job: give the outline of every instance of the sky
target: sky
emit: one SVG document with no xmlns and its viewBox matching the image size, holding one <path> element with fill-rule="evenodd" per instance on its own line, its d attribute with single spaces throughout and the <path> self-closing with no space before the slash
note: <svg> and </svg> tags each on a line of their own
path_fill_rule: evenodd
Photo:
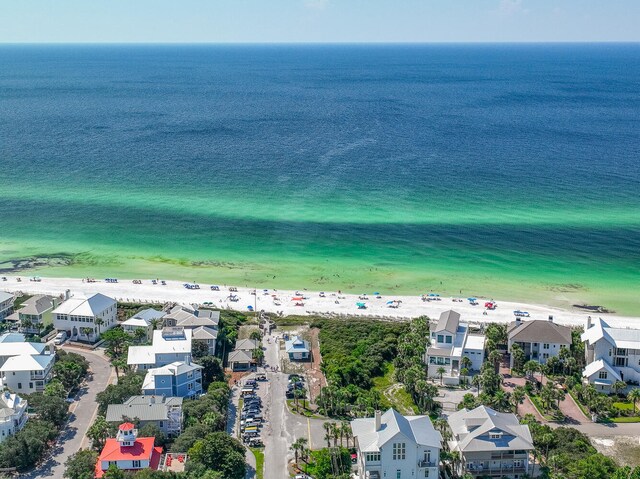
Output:
<svg viewBox="0 0 640 479">
<path fill-rule="evenodd" d="M 246 43 L 423 42 L 640 42 L 640 0 L 0 0 L 0 43 Z"/>
</svg>

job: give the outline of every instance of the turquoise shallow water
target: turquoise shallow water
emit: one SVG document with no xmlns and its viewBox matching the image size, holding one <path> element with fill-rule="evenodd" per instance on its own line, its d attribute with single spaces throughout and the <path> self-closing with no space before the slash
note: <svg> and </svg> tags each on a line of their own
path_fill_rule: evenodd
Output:
<svg viewBox="0 0 640 479">
<path fill-rule="evenodd" d="M 622 313 L 640 313 L 636 296 L 640 282 L 640 94 L 640 47 L 631 45 L 545 46 L 425 46 L 244 47 L 161 46 L 62 47 L 0 46 L 0 241 L 0 262 L 40 256 L 57 265 L 41 269 L 41 275 L 156 276 L 281 287 L 355 290 L 372 288 L 409 293 L 429 290 L 551 302 L 601 304 Z"/>
</svg>

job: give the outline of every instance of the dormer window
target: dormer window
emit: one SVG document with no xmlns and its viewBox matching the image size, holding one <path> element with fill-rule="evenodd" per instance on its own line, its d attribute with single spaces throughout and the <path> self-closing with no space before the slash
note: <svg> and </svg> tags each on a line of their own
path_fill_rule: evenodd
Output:
<svg viewBox="0 0 640 479">
<path fill-rule="evenodd" d="M 502 437 L 502 433 L 497 432 L 493 432 L 489 434 L 490 439 L 500 439 Z"/>
</svg>

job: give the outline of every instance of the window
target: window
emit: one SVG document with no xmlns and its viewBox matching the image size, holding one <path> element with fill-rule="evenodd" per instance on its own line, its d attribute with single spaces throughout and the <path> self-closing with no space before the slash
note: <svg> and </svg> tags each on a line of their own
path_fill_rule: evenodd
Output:
<svg viewBox="0 0 640 479">
<path fill-rule="evenodd" d="M 431 461 L 431 452 L 430 450 L 428 451 L 424 451 L 424 458 L 423 460 L 428 463 L 432 462 Z"/>
<path fill-rule="evenodd" d="M 429 473 L 430 469 L 426 468 L 428 469 L 425 469 L 425 472 L 424 477 L 427 478 L 429 477 Z"/>
<path fill-rule="evenodd" d="M 405 460 L 406 456 L 406 447 L 405 443 L 394 443 L 393 446 L 393 460 Z"/>
<path fill-rule="evenodd" d="M 18 383 L 17 387 L 19 388 L 17 389 L 22 389 L 22 384 L 20 383 Z"/>
<path fill-rule="evenodd" d="M 607 371 L 600 371 L 598 376 L 600 380 L 601 379 L 607 379 L 608 375 Z"/>
<path fill-rule="evenodd" d="M 193 383 L 188 383 L 187 388 L 188 386 L 188 390 L 193 390 Z"/>
<path fill-rule="evenodd" d="M 549 343 L 544 343 L 543 345 L 543 349 L 549 349 Z"/>
<path fill-rule="evenodd" d="M 615 360 L 615 366 L 622 367 L 626 367 L 628 362 L 628 358 L 626 357 L 616 357 Z"/>
<path fill-rule="evenodd" d="M 159 421 L 159 427 L 162 428 L 164 427 L 164 421 Z"/>
<path fill-rule="evenodd" d="M 446 342 L 447 344 L 451 344 L 452 342 L 452 337 L 450 336 L 446 336 Z"/>
<path fill-rule="evenodd" d="M 516 468 L 518 468 L 522 467 L 522 461 L 520 460 L 514 460 L 513 462 L 513 466 Z"/>
<path fill-rule="evenodd" d="M 366 453 L 365 456 L 366 462 L 378 462 L 381 460 L 381 456 L 379 452 L 375 453 Z"/>
<path fill-rule="evenodd" d="M 444 336 L 442 335 L 438 335 L 437 338 L 437 342 L 439 343 L 443 343 L 444 341 Z"/>
<path fill-rule="evenodd" d="M 501 433 L 490 433 L 489 435 L 491 439 L 500 439 L 502 435 Z"/>
<path fill-rule="evenodd" d="M 549 358 L 549 354 L 547 353 L 543 353 L 543 359 L 547 359 Z"/>
<path fill-rule="evenodd" d="M 396 472 L 396 479 L 401 479 L 401 471 L 399 468 Z"/>
<path fill-rule="evenodd" d="M 33 382 L 30 382 L 29 385 L 29 389 L 33 389 Z"/>
<path fill-rule="evenodd" d="M 132 461 L 133 463 L 133 468 L 140 468 L 141 466 L 141 461 L 139 460 L 134 460 Z"/>
</svg>

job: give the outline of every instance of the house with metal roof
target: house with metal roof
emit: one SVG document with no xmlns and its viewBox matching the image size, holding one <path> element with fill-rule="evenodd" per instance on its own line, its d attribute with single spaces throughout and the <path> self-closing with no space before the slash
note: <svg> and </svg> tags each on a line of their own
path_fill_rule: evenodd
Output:
<svg viewBox="0 0 640 479">
<path fill-rule="evenodd" d="M 13 313 L 15 297 L 14 294 L 2 291 L 0 291 L 0 321 L 4 321 L 6 317 L 7 317 Z"/>
<path fill-rule="evenodd" d="M 145 396 L 155 396 L 162 395 L 180 397 L 198 397 L 203 393 L 202 382 L 202 366 L 188 362 L 181 362 L 177 361 L 161 367 L 148 370 L 143 382 L 142 391 Z"/>
<path fill-rule="evenodd" d="M 507 326 L 508 344 L 508 349 L 510 353 L 514 344 L 518 344 L 524 352 L 525 361 L 534 360 L 544 365 L 551 357 L 557 357 L 563 348 L 570 348 L 572 341 L 572 335 L 570 327 L 560 325 L 555 323 L 551 315 L 548 320 L 539 320 L 523 321 L 519 318 Z M 511 367 L 513 367 L 513 355 L 511 358 Z"/>
<path fill-rule="evenodd" d="M 158 427 L 162 432 L 171 437 L 175 437 L 182 432 L 183 424 L 183 412 L 182 410 L 183 398 L 179 397 L 158 395 L 144 395 L 140 396 L 132 396 L 121 404 L 110 404 L 107 409 L 106 418 L 106 422 L 119 423 L 133 421 L 141 427 L 151 423 Z"/>
<path fill-rule="evenodd" d="M 442 438 L 439 432 L 435 430 L 428 416 L 403 416 L 392 408 L 384 413 L 376 411 L 373 418 L 358 418 L 350 422 L 357 449 L 357 477 L 361 479 L 405 478 L 428 478 L 437 479 Z"/>
<path fill-rule="evenodd" d="M 191 353 L 192 347 L 192 330 L 178 327 L 166 327 L 161 330 L 153 330 L 152 344 L 144 346 L 129 346 L 128 351 L 127 364 L 137 371 L 161 367 L 176 361 L 189 363 L 192 357 Z"/>
<path fill-rule="evenodd" d="M 290 360 L 308 360 L 311 354 L 311 350 L 310 343 L 299 336 L 296 335 L 290 339 L 285 342 L 285 350 Z"/>
<path fill-rule="evenodd" d="M 640 329 L 614 328 L 600 318 L 593 320 L 589 316 L 586 331 L 580 336 L 585 345 L 586 366 L 583 372 L 583 378 L 602 392 L 610 392 L 612 386 L 616 381 L 635 382 L 640 382 Z"/>
<path fill-rule="evenodd" d="M 154 329 L 154 324 L 161 321 L 167 313 L 149 308 L 138 312 L 130 318 L 121 323 L 122 330 L 134 335 L 136 331 L 141 329 L 145 331 L 147 339 L 150 340 L 152 336 L 152 332 Z"/>
<path fill-rule="evenodd" d="M 28 419 L 27 411 L 28 403 L 16 394 L 4 390 L 0 395 L 0 443 L 23 428 Z"/>
<path fill-rule="evenodd" d="M 101 333 L 114 327 L 117 323 L 117 302 L 113 298 L 97 293 L 87 298 L 73 297 L 67 293 L 67 299 L 52 311 L 53 323 L 56 330 L 66 332 L 71 339 L 80 339 L 88 341 L 94 341 L 98 339 Z"/>
<path fill-rule="evenodd" d="M 52 296 L 46 295 L 35 295 L 28 299 L 12 314 L 5 319 L 14 323 L 13 327 L 30 334 L 35 334 L 39 332 L 52 322 L 52 311 L 57 305 L 58 299 Z"/>
<path fill-rule="evenodd" d="M 55 362 L 55 355 L 46 352 L 43 354 L 23 354 L 9 357 L 0 368 L 1 387 L 5 387 L 14 392 L 29 394 L 36 392 L 43 392 L 46 386 L 53 376 L 53 366 Z"/>
<path fill-rule="evenodd" d="M 163 320 L 166 327 L 182 327 L 193 331 L 192 337 L 193 341 L 206 344 L 209 355 L 214 355 L 217 340 L 220 312 L 212 310 L 181 305 L 177 305 L 172 308 L 169 313 L 164 316 Z"/>
<path fill-rule="evenodd" d="M 460 314 L 452 310 L 442 312 L 436 325 L 431 331 L 431 335 L 425 355 L 425 362 L 428 368 L 428 376 L 434 378 L 440 378 L 439 370 L 443 367 L 442 381 L 446 384 L 458 384 L 460 380 L 460 371 L 463 367 L 462 357 L 467 357 L 470 361 L 469 373 L 472 374 L 480 369 L 484 360 L 484 351 L 485 337 L 481 335 L 473 335 L 469 333 L 469 325 L 460 321 Z"/>
<path fill-rule="evenodd" d="M 472 410 L 463 409 L 448 416 L 447 422 L 453 438 L 449 441 L 449 450 L 458 453 L 460 457 L 456 474 L 460 478 L 467 474 L 478 477 L 506 477 L 517 479 L 525 475 L 532 476 L 535 472 L 530 461 L 530 454 L 534 449 L 532 437 L 528 425 L 521 425 L 514 414 L 498 412 L 486 406 L 480 406 Z"/>
</svg>

